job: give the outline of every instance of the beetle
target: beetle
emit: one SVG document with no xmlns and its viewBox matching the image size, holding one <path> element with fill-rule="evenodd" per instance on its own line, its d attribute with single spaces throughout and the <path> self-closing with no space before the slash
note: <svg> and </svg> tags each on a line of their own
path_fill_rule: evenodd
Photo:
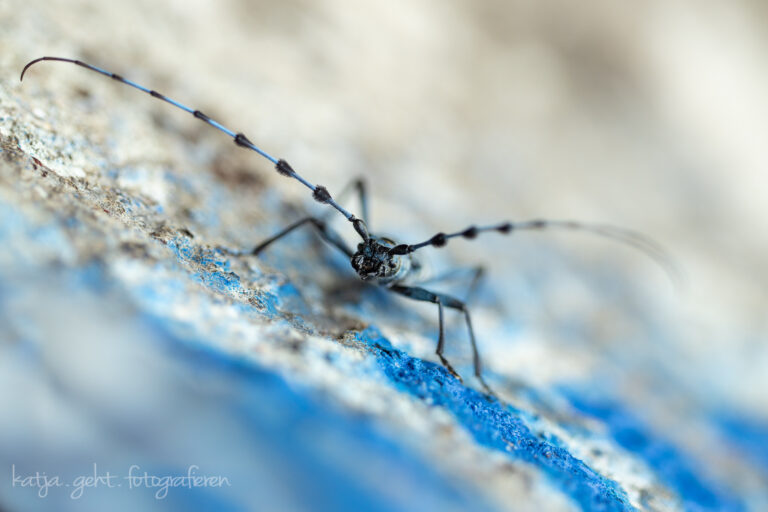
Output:
<svg viewBox="0 0 768 512">
<path fill-rule="evenodd" d="M 422 242 L 414 244 L 398 243 L 390 238 L 374 234 L 369 226 L 367 189 L 363 180 L 353 182 L 358 192 L 362 213 L 359 218 L 341 206 L 324 186 L 312 183 L 296 172 L 286 160 L 274 157 L 253 143 L 241 132 L 235 132 L 198 110 L 191 108 L 152 89 L 147 88 L 120 75 L 75 59 L 45 56 L 31 61 L 24 66 L 20 77 L 21 81 L 30 67 L 42 61 L 57 61 L 75 64 L 137 89 L 182 110 L 231 137 L 236 145 L 253 151 L 271 162 L 280 175 L 294 179 L 310 189 L 313 199 L 334 209 L 348 220 L 361 240 L 354 251 L 343 238 L 329 226 L 323 217 L 305 217 L 291 224 L 273 236 L 257 245 L 248 253 L 258 255 L 270 245 L 300 227 L 311 226 L 324 240 L 347 256 L 353 269 L 361 280 L 384 287 L 389 291 L 414 300 L 434 303 L 438 309 L 438 338 L 435 352 L 444 367 L 457 378 L 462 379 L 444 355 L 445 330 L 444 325 L 444 308 L 455 309 L 463 314 L 472 350 L 474 374 L 486 393 L 493 396 L 493 392 L 483 377 L 482 366 L 469 310 L 465 302 L 451 295 L 435 292 L 408 281 L 422 266 L 418 258 L 414 253 L 425 247 L 443 247 L 453 238 L 473 239 L 485 232 L 508 234 L 518 231 L 555 229 L 590 232 L 628 245 L 645 253 L 663 267 L 674 282 L 677 271 L 671 259 L 660 245 L 641 233 L 611 225 L 562 220 L 537 219 L 518 222 L 506 222 L 485 226 L 472 225 L 462 230 L 449 233 L 440 232 Z M 484 271 L 482 267 L 473 267 L 472 288 L 482 276 Z"/>
</svg>

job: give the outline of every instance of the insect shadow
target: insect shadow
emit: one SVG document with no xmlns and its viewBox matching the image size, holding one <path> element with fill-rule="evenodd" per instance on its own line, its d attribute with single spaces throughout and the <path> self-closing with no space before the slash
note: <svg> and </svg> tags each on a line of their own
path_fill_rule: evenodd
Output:
<svg viewBox="0 0 768 512">
<path fill-rule="evenodd" d="M 360 217 L 356 216 L 342 207 L 324 186 L 311 183 L 294 170 L 286 160 L 275 158 L 254 144 L 242 132 L 235 132 L 198 110 L 193 109 L 162 94 L 111 72 L 75 59 L 44 56 L 25 64 L 20 77 L 21 81 L 30 67 L 42 61 L 60 61 L 80 66 L 142 91 L 188 113 L 231 137 L 237 146 L 252 150 L 271 162 L 280 175 L 296 180 L 309 189 L 314 200 L 333 208 L 348 221 L 361 240 L 356 247 L 350 247 L 337 231 L 330 227 L 326 216 L 307 216 L 299 219 L 245 253 L 234 253 L 258 255 L 274 243 L 299 228 L 310 228 L 331 246 L 345 255 L 361 281 L 381 286 L 388 291 L 411 299 L 435 304 L 438 312 L 438 335 L 435 353 L 444 367 L 460 381 L 460 376 L 444 356 L 445 336 L 444 308 L 454 309 L 463 315 L 472 352 L 474 375 L 488 395 L 495 396 L 485 379 L 467 301 L 453 295 L 432 291 L 426 287 L 428 283 L 410 282 L 423 265 L 415 253 L 427 247 L 443 247 L 453 238 L 474 239 L 484 233 L 493 232 L 507 235 L 519 231 L 563 230 L 588 232 L 623 243 L 644 253 L 665 269 L 673 283 L 679 282 L 680 274 L 669 255 L 657 242 L 638 232 L 606 224 L 580 222 L 571 220 L 558 220 L 540 219 L 512 222 L 507 221 L 483 226 L 472 225 L 461 230 L 447 233 L 440 232 L 424 241 L 412 244 L 400 243 L 390 238 L 375 234 L 369 222 L 367 184 L 359 178 L 349 185 L 357 194 L 360 206 Z M 459 269 L 431 278 L 430 282 L 453 278 L 457 272 L 468 272 L 470 276 L 469 295 L 485 275 L 482 265 L 465 269 Z"/>
</svg>

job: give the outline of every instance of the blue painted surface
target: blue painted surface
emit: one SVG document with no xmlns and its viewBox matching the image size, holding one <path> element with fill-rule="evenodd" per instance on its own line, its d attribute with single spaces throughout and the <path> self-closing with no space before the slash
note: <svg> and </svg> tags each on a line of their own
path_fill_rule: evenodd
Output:
<svg viewBox="0 0 768 512">
<path fill-rule="evenodd" d="M 184 475 L 186 467 L 173 465 L 168 459 L 185 458 L 204 468 L 211 468 L 210 452 L 225 454 L 227 477 L 232 486 L 217 488 L 173 488 L 151 509 L 212 511 L 274 509 L 290 490 L 290 502 L 300 510 L 366 511 L 411 510 L 492 510 L 481 497 L 446 478 L 404 446 L 382 433 L 367 418 L 345 412 L 310 391 L 293 388 L 277 375 L 245 359 L 212 348 L 211 341 L 181 338 L 169 331 L 166 320 L 142 314 L 131 322 L 137 331 L 136 343 L 147 343 L 151 352 L 164 345 L 164 353 L 151 356 L 156 361 L 167 357 L 173 371 L 155 377 L 144 368 L 135 368 L 136 379 L 159 378 L 165 387 L 170 374 L 172 385 L 178 387 L 180 404 L 190 399 L 185 394 L 194 394 L 194 410 L 180 410 L 168 403 L 169 411 L 157 410 L 158 417 L 165 422 L 180 414 L 185 421 L 174 433 L 182 437 L 205 429 L 210 417 L 232 417 L 248 441 L 209 429 L 204 437 L 195 438 L 187 453 L 175 454 L 166 450 L 153 451 L 150 446 L 168 433 L 132 431 L 131 427 L 107 420 L 113 435 L 122 432 L 117 441 L 131 450 L 130 462 L 152 475 Z M 85 499 L 74 503 L 64 491 L 53 491 L 44 501 L 34 495 L 34 490 L 6 489 L 18 498 L 23 493 L 27 504 L 41 510 L 94 510 L 94 497 L 118 501 L 143 495 L 151 499 L 157 489 L 128 490 L 122 489 L 86 491 Z M 88 285 L 97 275 L 109 279 L 96 267 L 64 276 L 67 289 L 74 291 L 99 291 L 97 296 L 119 302 L 105 280 L 97 280 L 97 290 Z M 86 465 L 78 461 L 58 461 L 46 454 L 45 468 L 51 474 L 79 474 Z M 30 372 L 38 371 L 39 356 L 29 360 L 28 348 L 41 345 L 34 336 L 4 354 L 30 361 Z M 275 479 L 283 483 L 282 488 L 270 488 L 246 470 L 251 466 L 266 467 Z M 103 468 L 126 465 L 115 461 L 115 455 L 92 447 L 87 454 Z M 86 416 L 94 429 L 100 432 L 104 419 L 99 411 L 89 411 Z M 52 291 L 60 291 L 60 276 L 47 275 Z M 68 442 L 63 438 L 57 441 L 54 433 L 43 446 Z M 0 304 L 11 299 L 5 290 L 0 296 Z M 113 505 L 112 510 L 131 510 L 131 506 Z M 209 386 L 217 390 L 212 394 L 200 393 Z M 151 440 L 148 447 L 142 441 L 147 434 Z M 120 395 L 111 398 L 119 403 Z"/>
<path fill-rule="evenodd" d="M 745 509 L 738 499 L 709 479 L 704 475 L 705 470 L 668 441 L 658 436 L 634 414 L 619 404 L 609 400 L 592 398 L 569 390 L 566 394 L 575 408 L 583 413 L 598 419 L 607 427 L 611 436 L 619 445 L 643 459 L 653 468 L 662 482 L 678 493 L 686 509 L 690 511 L 740 511 Z"/>
<path fill-rule="evenodd" d="M 726 440 L 744 456 L 755 464 L 768 476 L 768 424 L 762 423 L 754 419 L 745 418 L 732 414 L 724 414 L 720 417 L 714 419 L 714 423 L 718 425 Z"/>
<path fill-rule="evenodd" d="M 184 265 L 188 266 L 194 279 L 210 289 L 220 294 L 237 294 L 250 298 L 258 313 L 272 319 L 279 315 L 278 307 L 281 302 L 279 296 L 272 292 L 261 290 L 256 290 L 243 283 L 238 275 L 230 270 L 230 261 L 217 249 L 202 248 L 191 243 L 189 239 L 182 237 L 177 237 L 167 241 L 166 244 L 176 256 L 177 260 Z M 254 310 L 251 305 L 243 305 L 243 310 Z"/>
<path fill-rule="evenodd" d="M 401 443 L 379 432 L 370 421 L 341 410 L 310 391 L 294 388 L 278 375 L 249 361 L 215 349 L 219 340 L 193 339 L 172 331 L 172 321 L 157 315 L 153 306 L 160 306 L 170 295 L 187 293 L 186 280 L 193 280 L 220 297 L 230 295 L 241 312 L 267 318 L 308 311 L 296 286 L 286 283 L 255 287 L 248 279 L 265 277 L 256 270 L 247 278 L 233 272 L 231 263 L 221 251 L 201 247 L 183 236 L 166 242 L 176 260 L 170 263 L 187 271 L 186 275 L 133 290 L 134 306 L 139 309 L 138 321 L 169 349 L 170 359 L 183 365 L 181 380 L 223 383 L 226 393 L 202 404 L 199 415 L 227 414 L 245 430 L 253 446 L 232 446 L 214 432 L 198 441 L 226 450 L 234 449 L 239 457 L 261 457 L 298 491 L 301 507 L 312 510 L 421 510 L 447 503 L 470 510 L 486 510 L 482 499 L 450 481 Z M 373 327 L 356 334 L 357 340 L 367 348 L 381 371 L 396 389 L 449 412 L 479 445 L 506 454 L 510 459 L 531 464 L 583 510 L 633 510 L 621 486 L 600 475 L 569 453 L 554 435 L 537 436 L 526 424 L 526 413 L 490 400 L 456 380 L 440 365 L 414 358 L 395 348 Z M 688 510 L 743 510 L 739 500 L 709 482 L 683 453 L 654 434 L 630 413 L 618 405 L 591 402 L 571 394 L 573 405 L 603 422 L 617 444 L 645 459 L 667 485 L 678 492 Z M 70 216 L 49 225 L 33 225 L 15 208 L 0 203 L 0 240 L 26 238 L 28 243 L 62 254 L 72 250 L 68 240 L 82 223 Z M 23 250 L 14 255 L 19 265 L 40 272 L 39 280 L 28 284 L 39 287 L 46 277 L 60 272 L 69 276 L 71 290 L 86 290 L 119 302 L 114 293 L 115 284 L 102 262 L 76 268 L 39 266 L 26 261 Z M 187 493 L 170 493 L 169 509 L 202 510 L 239 510 L 243 505 L 221 490 L 200 489 Z M 768 460 L 766 430 L 734 420 L 721 425 L 734 441 L 763 466 Z M 388 494 L 393 476 L 412 483 L 405 505 Z M 391 304 L 382 290 L 373 289 L 366 293 L 373 301 L 372 309 Z M 19 345 L 20 357 L 34 358 L 35 336 Z M 349 273 L 348 263 L 334 254 L 324 259 Z M 161 460 L 147 459 L 147 469 L 168 470 Z M 123 202 L 128 211 L 149 208 L 140 201 Z M 240 485 L 253 485 L 246 472 L 233 475 Z M 261 486 L 266 500 L 270 490 Z"/>
<path fill-rule="evenodd" d="M 44 385 L 51 378 L 45 362 L 50 345 L 34 327 L 47 313 L 33 309 L 34 318 L 7 318 L 4 313 L 19 297 L 15 290 L 45 290 L 48 304 L 77 300 L 92 307 L 82 311 L 82 322 L 99 321 L 100 307 L 123 318 L 123 324 L 110 326 L 120 330 L 120 336 L 101 340 L 116 351 L 128 339 L 134 350 L 142 346 L 138 366 L 129 358 L 119 372 L 128 391 L 134 381 L 151 382 L 158 397 L 145 397 L 148 404 L 169 395 L 173 400 L 133 423 L 126 423 L 115 410 L 100 410 L 99 404 L 56 381 L 54 396 L 67 415 L 78 415 L 91 436 L 86 454 L 72 445 L 70 436 L 49 424 L 44 439 L 30 438 L 2 453 L 2 483 L 0 505 L 22 510 L 183 510 L 212 511 L 247 510 L 286 510 L 277 506 L 289 502 L 297 511 L 492 510 L 483 497 L 466 487 L 465 482 L 451 480 L 410 448 L 383 431 L 369 418 L 343 409 L 312 390 L 291 385 L 279 375 L 248 359 L 216 349 L 217 341 L 177 333 L 174 323 L 147 308 L 161 303 L 168 293 L 186 293 L 182 282 L 162 281 L 129 293 L 102 261 L 75 267 L 42 265 L 13 252 L 0 270 L 0 321 L 20 334 L 10 343 L 0 343 L 2 357 Z M 178 459 L 201 466 L 203 473 L 215 466 L 231 481 L 232 487 L 183 489 L 171 488 L 164 500 L 153 499 L 154 489 L 90 489 L 81 501 L 73 501 L 66 490 L 54 490 L 43 500 L 31 489 L 11 488 L 5 473 L 11 463 L 23 461 L 30 469 L 62 475 L 66 482 L 96 461 L 100 467 L 124 476 L 127 463 L 138 465 L 151 475 L 183 475 L 186 469 Z M 199 251 L 190 246 L 169 244 L 182 264 L 210 265 L 211 272 L 190 269 L 189 277 L 219 294 L 244 291 L 240 278 L 229 276 L 227 263 L 208 250 Z M 57 222 L 43 227 L 33 226 L 0 201 L 0 236 L 0 240 L 21 241 L 66 250 L 66 237 Z M 15 410 L 18 421 L 33 421 L 37 415 Z M 119 409 L 123 399 L 119 393 L 108 398 Z M 270 473 L 271 481 L 257 481 L 258 471 Z M 281 288 L 290 298 L 298 291 L 288 284 Z M 251 305 L 250 309 L 269 316 L 270 312 Z M 131 297 L 142 296 L 147 303 L 136 303 Z M 63 341 L 77 333 L 61 333 Z M 88 370 L 87 356 L 80 370 Z M 223 432 L 210 426 L 228 426 Z M 98 389 L 97 379 L 89 384 Z M 183 453 L 173 451 L 184 445 Z"/>
<path fill-rule="evenodd" d="M 465 386 L 440 365 L 414 358 L 396 349 L 374 328 L 369 328 L 357 335 L 357 340 L 368 345 L 385 374 L 398 388 L 432 404 L 443 407 L 482 445 L 509 455 L 511 459 L 532 463 L 542 471 L 584 510 L 603 511 L 619 511 L 634 510 L 622 489 L 614 482 L 596 473 L 580 460 L 574 457 L 557 443 L 556 439 L 541 439 L 532 433 L 514 409 L 488 398 L 474 389 Z"/>
<path fill-rule="evenodd" d="M 251 361 L 211 348 L 211 342 L 180 339 L 167 332 L 163 319 L 147 318 L 156 331 L 165 333 L 164 338 L 174 359 L 183 359 L 199 379 L 221 383 L 222 378 L 228 387 L 227 401 L 220 405 L 236 414 L 257 443 L 268 445 L 267 454 L 274 459 L 275 471 L 282 472 L 296 491 L 295 498 L 304 510 L 360 511 L 423 510 L 427 507 L 451 504 L 455 509 L 490 510 L 482 499 L 451 483 L 397 442 L 384 436 L 366 419 L 338 410 L 332 405 L 305 392 L 298 392 L 277 375 L 259 367 Z M 220 501 L 223 497 L 199 491 L 202 495 L 178 493 L 178 504 L 185 509 L 206 510 L 236 510 L 233 504 Z M 416 495 L 391 487 L 404 480 L 411 482 Z M 205 503 L 216 504 L 209 508 Z"/>
<path fill-rule="evenodd" d="M 432 404 L 446 408 L 477 442 L 490 448 L 506 453 L 513 459 L 526 461 L 539 467 L 559 488 L 584 510 L 633 510 L 624 491 L 614 482 L 598 474 L 563 448 L 553 435 L 541 440 L 524 423 L 525 413 L 489 400 L 476 391 L 463 385 L 440 365 L 414 358 L 396 349 L 373 327 L 356 335 L 357 340 L 368 345 L 387 377 L 399 388 Z M 744 510 L 739 501 L 705 480 L 693 470 L 694 464 L 671 444 L 655 438 L 627 413 L 598 417 L 605 422 L 617 443 L 647 461 L 658 473 L 664 483 L 679 493 L 687 510 Z M 223 265 L 208 255 L 186 251 L 179 253 L 181 261 L 196 261 L 203 265 Z M 209 278 L 211 287 L 219 291 L 218 271 L 212 271 Z M 228 289 L 237 289 L 241 284 L 233 281 Z"/>
</svg>

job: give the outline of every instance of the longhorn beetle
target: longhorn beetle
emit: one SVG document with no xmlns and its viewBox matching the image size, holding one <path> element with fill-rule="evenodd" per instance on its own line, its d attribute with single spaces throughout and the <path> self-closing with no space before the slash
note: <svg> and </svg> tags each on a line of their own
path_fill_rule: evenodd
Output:
<svg viewBox="0 0 768 512">
<path fill-rule="evenodd" d="M 311 190 L 313 200 L 331 206 L 347 219 L 361 239 L 355 250 L 351 249 L 339 235 L 327 225 L 323 217 L 305 217 L 291 224 L 250 251 L 251 255 L 257 255 L 271 244 L 298 228 L 306 225 L 313 227 L 323 239 L 348 257 L 352 267 L 362 280 L 382 286 L 390 291 L 415 300 L 435 303 L 438 309 L 438 335 L 436 354 L 445 368 L 457 378 L 462 379 L 444 356 L 444 308 L 451 308 L 463 313 L 472 349 L 474 374 L 488 395 L 494 395 L 482 376 L 482 367 L 469 311 L 464 301 L 447 294 L 433 292 L 423 287 L 406 284 L 406 279 L 421 267 L 413 253 L 425 247 L 444 247 L 451 238 L 475 239 L 480 233 L 491 232 L 509 234 L 516 231 L 557 229 L 589 232 L 621 242 L 645 253 L 665 269 L 673 281 L 677 274 L 671 259 L 659 244 L 640 233 L 610 225 L 578 222 L 569 220 L 533 220 L 518 222 L 506 222 L 484 226 L 471 226 L 459 231 L 448 233 L 439 232 L 424 242 L 412 244 L 398 243 L 391 239 L 373 234 L 368 227 L 368 207 L 366 186 L 361 179 L 354 182 L 361 203 L 362 217 L 357 217 L 342 207 L 323 185 L 315 185 L 298 174 L 286 160 L 275 158 L 254 144 L 242 133 L 236 133 L 200 111 L 188 107 L 154 90 L 149 89 L 122 76 L 78 60 L 59 57 L 40 57 L 26 64 L 21 73 L 20 81 L 31 66 L 42 61 L 59 61 L 75 64 L 135 88 L 191 114 L 198 119 L 230 136 L 236 145 L 254 151 L 271 162 L 279 174 L 296 180 Z M 475 267 L 471 290 L 483 273 L 482 267 Z"/>
</svg>

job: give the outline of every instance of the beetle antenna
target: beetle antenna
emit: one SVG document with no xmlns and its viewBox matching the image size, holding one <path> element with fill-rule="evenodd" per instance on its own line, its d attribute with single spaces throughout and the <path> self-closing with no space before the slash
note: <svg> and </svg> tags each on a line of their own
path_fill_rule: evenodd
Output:
<svg viewBox="0 0 768 512">
<path fill-rule="evenodd" d="M 460 237 L 467 239 L 474 239 L 480 234 L 486 232 L 496 232 L 508 235 L 514 231 L 532 231 L 555 230 L 578 231 L 587 232 L 625 244 L 643 253 L 650 258 L 663 269 L 672 283 L 678 287 L 683 283 L 682 273 L 673 259 L 659 243 L 648 237 L 638 232 L 606 224 L 600 224 L 586 223 L 568 220 L 553 220 L 538 219 L 529 221 L 513 222 L 506 222 L 495 225 L 479 227 L 471 226 L 463 230 L 452 233 L 438 233 L 426 241 L 412 245 L 401 244 L 394 247 L 388 252 L 398 255 L 408 254 L 425 247 L 444 247 L 450 239 Z"/>
<path fill-rule="evenodd" d="M 21 73 L 19 81 L 23 81 L 24 76 L 30 67 L 41 61 L 57 61 L 71 63 L 85 68 L 103 75 L 144 92 L 171 105 L 191 114 L 196 118 L 215 128 L 233 138 L 236 145 L 249 149 L 257 153 L 274 164 L 277 172 L 284 176 L 295 179 L 311 190 L 313 199 L 323 204 L 327 204 L 335 209 L 351 222 L 357 232 L 365 241 L 369 238 L 364 222 L 358 219 L 351 213 L 338 204 L 332 197 L 327 188 L 321 185 L 314 185 L 298 174 L 286 160 L 275 158 L 251 142 L 243 133 L 234 131 L 221 124 L 199 110 L 193 109 L 166 96 L 154 90 L 145 87 L 122 76 L 78 60 L 60 57 L 45 56 L 33 60 L 26 64 Z"/>
</svg>

